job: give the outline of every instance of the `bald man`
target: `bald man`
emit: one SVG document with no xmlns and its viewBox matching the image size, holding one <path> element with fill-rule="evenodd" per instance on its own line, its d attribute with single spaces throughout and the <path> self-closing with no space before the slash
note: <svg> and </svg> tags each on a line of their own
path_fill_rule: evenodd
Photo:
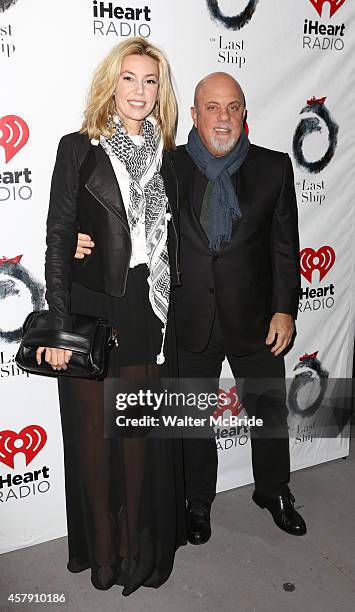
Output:
<svg viewBox="0 0 355 612">
<path fill-rule="evenodd" d="M 174 166 L 179 186 L 181 285 L 174 289 L 173 296 L 179 354 L 179 377 L 188 379 L 208 379 L 217 389 L 223 361 L 227 357 L 248 415 L 263 419 L 264 426 L 251 431 L 252 459 L 255 488 L 253 499 L 257 505 L 270 511 L 277 526 L 294 536 L 306 534 L 306 524 L 294 507 L 294 498 L 289 489 L 290 467 L 285 388 L 284 352 L 292 340 L 300 286 L 297 208 L 291 162 L 288 155 L 251 145 L 243 128 L 246 115 L 245 98 L 241 87 L 233 77 L 222 72 L 207 75 L 197 86 L 191 112 L 194 125 L 189 135 L 188 143 L 165 155 L 162 172 L 168 158 Z M 217 453 L 215 439 L 211 438 L 185 438 L 184 443 L 188 538 L 192 544 L 203 544 L 211 537 L 210 508 L 215 495 L 217 472 Z M 77 256 L 81 257 L 91 246 L 84 240 L 79 243 Z M 169 199 L 173 190 L 168 173 L 163 173 Z"/>
<path fill-rule="evenodd" d="M 180 254 L 181 286 L 175 289 L 174 298 L 179 358 L 180 377 L 218 379 L 224 358 L 228 360 L 239 389 L 243 386 L 242 401 L 249 414 L 263 419 L 265 427 L 251 432 L 253 469 L 255 482 L 254 500 L 259 506 L 267 508 L 280 528 L 294 535 L 303 535 L 306 531 L 305 523 L 293 506 L 294 499 L 288 487 L 290 472 L 287 414 L 284 379 L 285 371 L 283 353 L 292 340 L 300 286 L 297 208 L 291 163 L 288 155 L 251 145 L 243 128 L 246 115 L 245 98 L 242 89 L 232 76 L 219 72 L 207 76 L 196 87 L 194 105 L 191 110 L 194 126 L 189 135 L 188 145 L 177 148 L 173 155 L 174 165 L 179 180 L 180 202 Z M 216 450 L 212 439 L 184 440 L 185 465 L 189 514 L 190 540 L 200 543 L 207 540 L 210 533 L 209 508 L 214 496 L 216 477 Z"/>
</svg>

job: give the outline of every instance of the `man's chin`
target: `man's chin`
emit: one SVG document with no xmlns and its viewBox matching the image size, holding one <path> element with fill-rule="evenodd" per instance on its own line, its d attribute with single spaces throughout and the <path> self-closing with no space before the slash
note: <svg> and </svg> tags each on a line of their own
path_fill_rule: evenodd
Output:
<svg viewBox="0 0 355 612">
<path fill-rule="evenodd" d="M 215 153 L 213 154 L 218 155 L 225 155 L 231 152 L 234 148 L 237 142 L 238 141 L 234 138 L 230 139 L 226 141 L 220 140 L 217 138 L 212 137 L 210 140 L 210 144 L 213 149 Z"/>
</svg>

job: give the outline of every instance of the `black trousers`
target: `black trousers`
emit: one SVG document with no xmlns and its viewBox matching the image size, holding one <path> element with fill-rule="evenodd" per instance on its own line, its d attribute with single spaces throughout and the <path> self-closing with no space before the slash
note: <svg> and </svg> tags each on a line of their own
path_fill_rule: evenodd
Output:
<svg viewBox="0 0 355 612">
<path fill-rule="evenodd" d="M 270 347 L 265 346 L 265 350 L 241 356 L 233 353 L 225 349 L 223 335 L 217 314 L 216 314 L 208 344 L 204 351 L 196 353 L 182 349 L 179 350 L 179 374 L 181 378 L 209 379 L 209 391 L 217 391 L 223 360 L 227 358 L 236 381 L 238 395 L 248 415 L 263 419 L 263 427 L 251 428 L 252 464 L 256 492 L 271 497 L 287 492 L 290 475 L 289 436 L 288 435 L 284 359 L 282 355 L 275 357 L 271 352 Z M 183 443 L 186 492 L 187 500 L 196 499 L 211 503 L 215 496 L 217 473 L 217 452 L 215 438 L 186 438 Z"/>
</svg>

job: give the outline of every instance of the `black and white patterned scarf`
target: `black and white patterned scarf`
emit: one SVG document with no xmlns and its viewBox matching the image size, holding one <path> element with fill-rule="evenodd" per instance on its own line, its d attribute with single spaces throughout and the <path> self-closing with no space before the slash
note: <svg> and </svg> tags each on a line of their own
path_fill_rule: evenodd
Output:
<svg viewBox="0 0 355 612">
<path fill-rule="evenodd" d="M 116 156 L 125 166 L 129 175 L 129 184 L 130 200 L 127 215 L 131 234 L 141 219 L 145 220 L 145 232 L 148 258 L 149 278 L 149 298 L 153 311 L 163 323 L 163 338 L 161 351 L 157 358 L 157 364 L 164 363 L 164 357 L 163 350 L 169 304 L 170 282 L 170 274 L 167 243 L 167 228 L 170 215 L 167 211 L 168 200 L 166 194 L 163 179 L 159 172 L 163 148 L 163 139 L 155 121 L 149 118 L 143 121 L 141 133 L 144 143 L 140 146 L 134 143 L 123 127 L 119 116 L 114 116 L 113 121 L 116 126 L 116 133 L 109 139 L 101 135 L 100 144 L 109 156 Z"/>
</svg>

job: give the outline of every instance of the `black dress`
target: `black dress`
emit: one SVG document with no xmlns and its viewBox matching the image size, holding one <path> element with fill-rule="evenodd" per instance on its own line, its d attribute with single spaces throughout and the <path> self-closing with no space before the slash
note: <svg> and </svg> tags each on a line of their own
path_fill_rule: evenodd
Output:
<svg viewBox="0 0 355 612">
<path fill-rule="evenodd" d="M 65 475 L 69 555 L 68 570 L 78 572 L 91 568 L 91 581 L 97 589 L 108 589 L 114 584 L 124 585 L 123 595 L 128 595 L 141 586 L 159 587 L 171 574 L 176 548 L 186 543 L 185 522 L 185 499 L 181 439 L 138 437 L 127 437 L 116 432 L 116 436 L 107 436 L 104 431 L 104 382 L 58 377 L 59 393 L 64 445 Z M 160 352 L 162 324 L 153 312 L 148 297 L 148 269 L 145 264 L 129 270 L 125 295 L 121 298 L 112 298 L 73 283 L 71 298 L 71 312 L 81 312 L 80 305 L 85 304 L 85 313 L 104 317 L 117 326 L 119 337 L 119 348 L 110 353 L 109 377 L 131 380 L 136 378 L 156 381 L 160 376 L 176 376 L 174 329 L 173 321 L 169 320 L 165 345 L 166 365 L 156 366 L 156 355 Z"/>
</svg>

